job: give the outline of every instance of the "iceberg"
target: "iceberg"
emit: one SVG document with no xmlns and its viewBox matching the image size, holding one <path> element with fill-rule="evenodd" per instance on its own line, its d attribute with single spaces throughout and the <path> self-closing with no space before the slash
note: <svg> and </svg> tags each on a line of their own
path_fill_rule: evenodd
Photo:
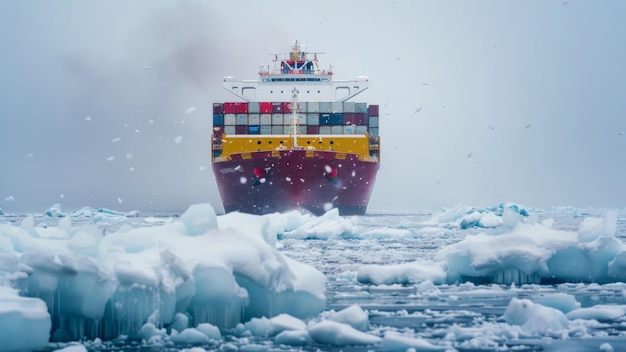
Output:
<svg viewBox="0 0 626 352">
<path fill-rule="evenodd" d="M 44 348 L 49 341 L 74 341 L 85 339 L 145 338 L 152 341 L 162 340 L 167 332 L 171 341 L 201 342 L 219 337 L 219 329 L 234 328 L 241 323 L 257 317 L 272 317 L 285 314 L 301 320 L 318 314 L 325 308 L 325 276 L 315 268 L 292 260 L 275 249 L 276 234 L 265 217 L 235 213 L 217 217 L 210 204 L 191 205 L 179 220 L 147 227 L 122 228 L 105 236 L 93 224 L 73 228 L 69 217 L 62 217 L 57 228 L 35 226 L 32 216 L 25 218 L 21 225 L 0 224 L 0 322 L 0 326 L 15 326 L 0 329 L 0 340 L 13 345 L 15 350 Z M 31 338 L 26 342 L 15 339 L 15 330 L 30 331 Z M 128 216 L 124 213 L 100 210 L 95 213 L 113 216 Z"/>
</svg>

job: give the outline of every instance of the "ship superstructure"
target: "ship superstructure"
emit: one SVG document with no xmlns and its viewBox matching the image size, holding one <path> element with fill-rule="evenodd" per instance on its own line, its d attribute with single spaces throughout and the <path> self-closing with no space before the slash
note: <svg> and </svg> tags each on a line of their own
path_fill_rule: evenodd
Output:
<svg viewBox="0 0 626 352">
<path fill-rule="evenodd" d="M 226 212 L 237 211 L 259 214 L 296 209 L 304 209 L 319 214 L 336 207 L 342 215 L 365 214 L 380 162 L 379 112 L 378 105 L 347 101 L 368 88 L 368 79 L 362 76 L 354 80 L 334 81 L 332 69 L 319 69 L 317 53 L 306 53 L 297 42 L 288 54 L 275 56 L 273 69 L 261 67 L 258 80 L 236 80 L 231 77 L 224 78 L 224 88 L 243 100 L 235 102 L 213 103 L 213 170 Z"/>
</svg>

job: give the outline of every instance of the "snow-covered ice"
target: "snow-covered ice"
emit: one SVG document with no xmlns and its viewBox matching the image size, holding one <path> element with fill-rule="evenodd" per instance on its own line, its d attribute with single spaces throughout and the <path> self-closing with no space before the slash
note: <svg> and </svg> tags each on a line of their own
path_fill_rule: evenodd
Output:
<svg viewBox="0 0 626 352">
<path fill-rule="evenodd" d="M 614 351 L 626 349 L 626 283 L 625 225 L 623 209 L 581 211 L 573 208 L 528 209 L 511 203 L 478 209 L 462 204 L 433 213 L 373 214 L 361 217 L 341 217 L 334 209 L 319 217 L 297 211 L 260 216 L 236 213 L 217 216 L 210 204 L 195 204 L 179 216 L 156 216 L 102 208 L 65 211 L 57 203 L 41 214 L 0 214 L 0 351 L 50 349 L 68 351 L 96 350 L 136 344 L 155 349 L 172 348 L 195 350 L 273 350 L 350 348 L 384 351 L 449 351 L 469 349 L 479 351 L 587 350 Z"/>
</svg>

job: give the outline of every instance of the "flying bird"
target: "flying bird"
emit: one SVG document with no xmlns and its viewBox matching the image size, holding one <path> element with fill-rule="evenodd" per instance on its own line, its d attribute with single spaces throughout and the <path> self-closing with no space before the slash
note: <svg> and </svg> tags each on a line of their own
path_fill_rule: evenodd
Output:
<svg viewBox="0 0 626 352">
<path fill-rule="evenodd" d="M 487 126 L 492 130 L 494 130 L 494 127 L 490 125 Z"/>
<path fill-rule="evenodd" d="M 421 111 L 422 107 L 421 105 L 420 107 L 416 109 L 414 113 L 417 113 Z"/>
<path fill-rule="evenodd" d="M 529 124 L 524 128 L 526 129 L 530 128 L 532 125 L 533 124 Z"/>
</svg>

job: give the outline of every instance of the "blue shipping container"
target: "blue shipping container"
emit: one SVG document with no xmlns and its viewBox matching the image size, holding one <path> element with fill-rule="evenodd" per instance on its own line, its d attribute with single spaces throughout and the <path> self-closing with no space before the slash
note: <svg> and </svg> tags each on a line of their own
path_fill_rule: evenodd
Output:
<svg viewBox="0 0 626 352">
<path fill-rule="evenodd" d="M 224 124 L 224 115 L 222 114 L 214 114 L 213 117 L 213 126 L 223 126 Z"/>
<path fill-rule="evenodd" d="M 330 116 L 330 125 L 336 126 L 337 125 L 343 125 L 343 113 L 331 113 Z"/>
<path fill-rule="evenodd" d="M 248 134 L 260 134 L 260 126 L 256 125 L 252 125 L 248 126 Z"/>
<path fill-rule="evenodd" d="M 330 126 L 331 124 L 331 114 L 325 113 L 321 113 L 319 116 L 319 125 L 324 126 Z"/>
</svg>

